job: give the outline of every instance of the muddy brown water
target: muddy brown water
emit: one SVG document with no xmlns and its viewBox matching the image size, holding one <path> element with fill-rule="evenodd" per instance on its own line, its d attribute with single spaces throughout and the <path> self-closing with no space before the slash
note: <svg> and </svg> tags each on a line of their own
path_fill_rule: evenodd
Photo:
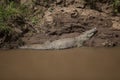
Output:
<svg viewBox="0 0 120 80">
<path fill-rule="evenodd" d="M 53 51 L 49 50 L 47 51 L 35 50 L 0 50 L 0 80 L 120 80 L 120 48 L 74 48 L 76 49 L 58 50 Z"/>
</svg>

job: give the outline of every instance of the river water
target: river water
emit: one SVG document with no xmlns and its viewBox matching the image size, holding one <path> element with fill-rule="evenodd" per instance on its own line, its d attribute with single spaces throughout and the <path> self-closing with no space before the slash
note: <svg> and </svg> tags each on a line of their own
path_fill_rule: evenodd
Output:
<svg viewBox="0 0 120 80">
<path fill-rule="evenodd" d="M 74 48 L 76 49 L 58 50 L 53 51 L 51 50 L 46 51 L 36 50 L 0 50 L 0 80 L 120 80 L 120 48 Z"/>
</svg>

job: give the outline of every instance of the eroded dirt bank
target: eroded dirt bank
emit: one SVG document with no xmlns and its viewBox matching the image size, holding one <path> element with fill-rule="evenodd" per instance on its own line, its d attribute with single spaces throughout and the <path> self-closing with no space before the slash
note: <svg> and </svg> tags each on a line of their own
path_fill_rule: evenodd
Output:
<svg viewBox="0 0 120 80">
<path fill-rule="evenodd" d="M 82 0 L 58 0 L 54 1 L 50 1 L 49 4 L 50 5 L 41 5 L 43 4 L 41 0 L 35 3 L 40 3 L 35 6 L 35 10 L 39 10 L 40 7 L 42 7 L 46 10 L 44 10 L 42 18 L 40 18 L 38 23 L 33 27 L 32 28 L 28 26 L 22 31 L 22 29 L 17 29 L 16 31 L 17 33 L 21 31 L 20 36 L 14 41 L 14 38 L 12 38 L 13 40 L 9 41 L 9 38 L 7 44 L 4 40 L 1 46 L 2 47 L 10 47 L 14 48 L 20 46 L 18 45 L 22 45 L 27 44 L 27 45 L 32 44 L 41 44 L 49 40 L 50 41 L 51 41 L 64 38 L 69 38 L 74 37 L 79 35 L 83 32 L 85 31 L 93 28 L 96 27 L 98 31 L 91 39 L 84 43 L 84 46 L 91 47 L 111 47 L 120 46 L 120 20 L 119 13 L 115 16 L 113 16 L 112 11 L 111 4 L 110 6 L 109 2 L 105 2 L 104 0 L 100 2 L 96 2 L 94 5 L 94 8 L 91 6 L 86 2 Z M 4 38 L 1 38 L 1 42 L 3 39 Z M 13 44 L 15 43 L 16 45 Z M 12 42 L 14 43 L 11 43 Z"/>
</svg>

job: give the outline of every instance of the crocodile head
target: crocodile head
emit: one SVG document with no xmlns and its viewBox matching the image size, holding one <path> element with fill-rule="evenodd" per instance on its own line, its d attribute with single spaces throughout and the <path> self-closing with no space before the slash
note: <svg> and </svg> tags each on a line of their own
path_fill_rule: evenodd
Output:
<svg viewBox="0 0 120 80">
<path fill-rule="evenodd" d="M 87 38 L 91 38 L 97 31 L 97 28 L 96 27 L 86 32 Z"/>
</svg>

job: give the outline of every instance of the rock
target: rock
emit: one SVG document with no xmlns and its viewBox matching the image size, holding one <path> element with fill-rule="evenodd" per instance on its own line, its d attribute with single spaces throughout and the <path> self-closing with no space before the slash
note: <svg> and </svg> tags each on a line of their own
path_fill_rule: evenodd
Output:
<svg viewBox="0 0 120 80">
<path fill-rule="evenodd" d="M 63 1 L 64 0 L 56 0 L 56 4 L 61 4 Z"/>
<path fill-rule="evenodd" d="M 23 33 L 23 31 L 17 28 L 13 28 L 15 29 L 13 30 L 19 34 Z"/>
<path fill-rule="evenodd" d="M 30 1 L 26 0 L 19 0 L 21 4 L 28 4 L 32 3 L 33 0 L 28 0 Z"/>
<path fill-rule="evenodd" d="M 53 23 L 53 17 L 51 12 L 47 11 L 45 14 L 44 19 L 47 24 L 52 25 Z"/>
<path fill-rule="evenodd" d="M 75 0 L 74 5 L 76 8 L 84 8 L 86 3 L 85 0 Z"/>
<path fill-rule="evenodd" d="M 79 16 L 79 12 L 76 10 L 75 10 L 71 13 L 71 17 L 74 18 L 75 18 Z"/>
<path fill-rule="evenodd" d="M 111 26 L 115 29 L 119 29 L 120 31 L 120 21 L 112 21 L 113 25 Z"/>
<path fill-rule="evenodd" d="M 75 1 L 76 0 L 66 0 L 65 5 L 66 6 L 73 5 Z"/>
</svg>

